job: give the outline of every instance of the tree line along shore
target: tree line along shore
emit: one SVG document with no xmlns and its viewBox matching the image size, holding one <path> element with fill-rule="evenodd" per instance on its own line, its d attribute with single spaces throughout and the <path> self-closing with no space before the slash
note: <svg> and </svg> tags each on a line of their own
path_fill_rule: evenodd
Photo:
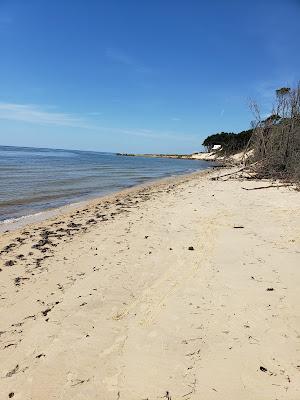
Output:
<svg viewBox="0 0 300 400">
<path fill-rule="evenodd" d="M 189 154 L 139 154 L 117 153 L 117 155 L 130 156 L 155 157 L 212 161 L 218 161 L 224 164 L 237 164 L 241 163 L 250 170 L 258 178 L 284 179 L 296 182 L 300 182 L 300 83 L 294 88 L 283 87 L 276 90 L 273 107 L 268 116 L 263 119 L 261 111 L 257 103 L 251 102 L 250 107 L 252 111 L 254 118 L 251 124 L 251 128 L 238 133 L 228 132 L 223 132 L 210 135 L 204 140 L 202 144 L 208 151 Z"/>
</svg>

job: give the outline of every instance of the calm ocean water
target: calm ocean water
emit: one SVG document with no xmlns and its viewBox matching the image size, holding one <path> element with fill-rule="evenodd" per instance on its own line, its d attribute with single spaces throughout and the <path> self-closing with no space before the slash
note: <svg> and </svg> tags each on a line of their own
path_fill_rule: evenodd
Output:
<svg viewBox="0 0 300 400">
<path fill-rule="evenodd" d="M 154 179 L 209 168 L 211 164 L 203 161 L 132 157 L 125 157 L 107 153 L 69 150 L 61 150 L 0 146 L 0 221 L 12 219 L 95 197 L 110 193 Z"/>
</svg>

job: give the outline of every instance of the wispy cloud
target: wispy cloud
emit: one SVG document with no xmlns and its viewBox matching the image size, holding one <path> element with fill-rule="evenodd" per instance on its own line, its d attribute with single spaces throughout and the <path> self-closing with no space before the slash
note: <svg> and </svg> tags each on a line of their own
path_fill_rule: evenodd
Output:
<svg viewBox="0 0 300 400">
<path fill-rule="evenodd" d="M 119 49 L 110 47 L 106 49 L 106 53 L 105 54 L 107 58 L 116 63 L 129 67 L 133 69 L 137 72 L 144 73 L 149 73 L 153 72 L 153 69 L 148 67 L 125 52 Z"/>
<path fill-rule="evenodd" d="M 92 112 L 88 112 L 87 115 L 89 116 L 93 116 L 98 117 L 102 115 L 102 113 L 101 112 L 91 111 Z"/>
<path fill-rule="evenodd" d="M 127 65 L 136 65 L 136 63 L 133 58 L 126 54 L 120 50 L 113 48 L 107 48 L 106 51 L 106 57 L 115 62 Z"/>
<path fill-rule="evenodd" d="M 4 103 L 0 101 L 0 120 L 5 120 L 29 123 L 34 124 L 67 127 L 80 128 L 94 131 L 104 133 L 121 134 L 152 139 L 161 139 L 163 138 L 171 140 L 182 141 L 197 142 L 199 139 L 197 135 L 182 133 L 166 132 L 154 131 L 150 129 L 141 128 L 139 129 L 128 129 L 113 127 L 101 126 L 95 123 L 95 119 L 84 118 L 78 115 L 60 112 L 54 112 L 37 105 L 27 104 Z M 86 115 L 94 116 L 96 112 L 91 112 Z M 99 115 L 98 111 L 96 114 Z"/>
<path fill-rule="evenodd" d="M 0 119 L 10 120 L 17 121 L 26 122 L 44 125 L 56 125 L 60 126 L 81 127 L 86 127 L 86 124 L 84 120 L 78 117 L 65 113 L 52 112 L 43 110 L 40 106 L 34 105 L 29 105 L 9 103 L 0 103 Z"/>
</svg>

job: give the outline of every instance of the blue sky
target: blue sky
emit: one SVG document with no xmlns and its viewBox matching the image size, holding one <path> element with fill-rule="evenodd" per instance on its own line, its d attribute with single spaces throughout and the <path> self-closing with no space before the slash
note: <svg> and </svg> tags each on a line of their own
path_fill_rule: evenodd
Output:
<svg viewBox="0 0 300 400">
<path fill-rule="evenodd" d="M 249 98 L 259 101 L 263 114 L 270 110 L 274 89 L 286 85 L 294 85 L 300 78 L 300 37 L 299 32 L 300 0 L 254 0 L 250 1 L 236 0 L 153 0 L 149 1 L 133 0 L 0 0 L 0 144 L 107 151 L 184 153 L 201 150 L 201 144 L 206 135 L 222 131 L 237 131 L 248 128 L 252 117 L 248 107 Z"/>
</svg>

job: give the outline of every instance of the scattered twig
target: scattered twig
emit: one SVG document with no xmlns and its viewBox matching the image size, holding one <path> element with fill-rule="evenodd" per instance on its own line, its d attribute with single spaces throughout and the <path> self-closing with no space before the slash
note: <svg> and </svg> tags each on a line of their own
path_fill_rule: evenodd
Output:
<svg viewBox="0 0 300 400">
<path fill-rule="evenodd" d="M 193 390 L 189 392 L 188 393 L 183 395 L 182 397 L 186 397 L 194 393 Z"/>
<path fill-rule="evenodd" d="M 169 391 L 166 391 L 166 394 L 161 398 L 164 398 L 168 400 L 171 400 L 171 397 Z"/>
<path fill-rule="evenodd" d="M 19 365 L 17 364 L 13 369 L 6 374 L 6 377 L 10 377 L 17 373 L 19 369 Z"/>
<path fill-rule="evenodd" d="M 261 187 L 247 188 L 243 187 L 241 188 L 248 191 L 252 190 L 256 190 L 270 188 L 276 188 L 292 186 L 294 185 L 289 183 L 287 184 L 276 185 L 260 186 Z"/>
<path fill-rule="evenodd" d="M 89 382 L 90 379 L 84 380 L 76 379 L 76 381 L 72 381 L 75 383 L 71 384 L 72 387 L 82 384 L 86 382 Z"/>
<path fill-rule="evenodd" d="M 212 177 L 211 180 L 219 180 L 221 178 L 232 175 L 236 174 L 242 171 L 247 167 L 245 166 L 236 171 L 221 175 L 222 176 Z"/>
</svg>

